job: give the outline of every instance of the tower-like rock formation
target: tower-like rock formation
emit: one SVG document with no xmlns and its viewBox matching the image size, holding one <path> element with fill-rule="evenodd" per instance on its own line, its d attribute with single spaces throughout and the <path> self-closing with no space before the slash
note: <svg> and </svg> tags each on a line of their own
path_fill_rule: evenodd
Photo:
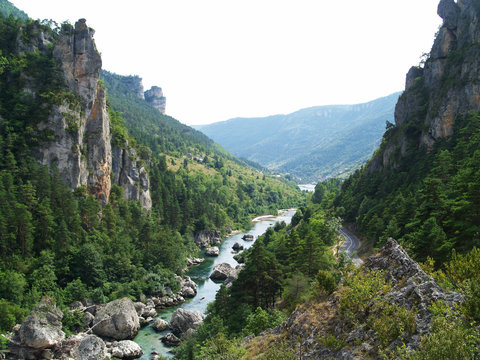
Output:
<svg viewBox="0 0 480 360">
<path fill-rule="evenodd" d="M 112 149 L 109 117 L 106 105 L 106 90 L 99 80 L 102 62 L 93 40 L 93 30 L 87 26 L 85 19 L 81 19 L 74 26 L 64 25 L 54 47 L 53 56 L 65 80 L 65 92 L 58 104 L 53 105 L 48 121 L 38 124 L 39 130 L 49 129 L 53 135 L 52 140 L 37 149 L 35 155 L 40 163 L 57 167 L 62 178 L 72 190 L 80 186 L 86 186 L 89 192 L 104 203 L 108 203 L 112 182 L 124 187 L 127 200 L 139 200 L 146 209 L 151 209 L 148 174 L 144 166 L 139 167 L 135 151 L 126 144 L 121 148 Z M 138 91 L 143 97 L 143 85 L 132 76 L 133 84 L 138 87 Z"/>
<path fill-rule="evenodd" d="M 145 100 L 149 103 L 155 108 L 159 110 L 162 114 L 165 114 L 166 104 L 166 99 L 163 94 L 162 88 L 155 86 L 154 85 L 151 89 L 146 91 L 145 94 Z"/>
</svg>

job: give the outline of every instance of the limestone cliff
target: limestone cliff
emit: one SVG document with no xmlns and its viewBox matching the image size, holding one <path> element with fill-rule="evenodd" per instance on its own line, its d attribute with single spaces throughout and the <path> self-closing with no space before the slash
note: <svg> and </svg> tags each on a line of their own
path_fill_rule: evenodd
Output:
<svg viewBox="0 0 480 360">
<path fill-rule="evenodd" d="M 135 150 L 112 149 L 109 117 L 106 105 L 106 95 L 105 88 L 99 80 L 102 62 L 93 40 L 93 31 L 86 24 L 86 20 L 82 19 L 73 26 L 64 25 L 55 44 L 53 55 L 65 80 L 65 96 L 60 104 L 54 105 L 47 122 L 43 122 L 38 125 L 40 130 L 49 129 L 55 134 L 53 140 L 38 149 L 35 155 L 42 164 L 57 167 L 61 176 L 72 190 L 80 186 L 86 186 L 89 192 L 104 203 L 108 202 L 112 182 L 125 188 L 125 193 L 128 200 L 139 200 L 145 208 L 151 209 L 148 175 L 144 167 L 138 168 Z M 139 93 L 143 94 L 143 87 L 140 80 Z"/>
<path fill-rule="evenodd" d="M 144 209 L 151 209 L 152 203 L 150 195 L 148 174 L 145 168 L 137 158 L 136 151 L 132 148 L 123 148 L 115 146 L 113 149 L 113 160 L 112 164 L 113 176 L 113 182 L 122 186 L 125 190 L 126 199 L 139 201 Z"/>
<path fill-rule="evenodd" d="M 166 99 L 163 94 L 162 88 L 155 86 L 154 85 L 151 89 L 146 91 L 145 94 L 145 100 L 158 110 L 163 114 L 165 114 L 166 104 Z"/>
<path fill-rule="evenodd" d="M 480 27 L 479 23 L 480 13 L 480 4 L 475 0 L 440 0 L 437 13 L 443 19 L 443 23 L 437 34 L 430 52 L 423 66 L 412 67 L 407 73 L 405 90 L 397 103 L 395 113 L 395 121 L 396 127 L 391 132 L 395 134 L 370 163 L 369 170 L 378 170 L 383 167 L 396 165 L 395 156 L 406 154 L 409 146 L 431 148 L 437 139 L 448 137 L 453 133 L 453 126 L 457 117 L 471 110 L 480 111 Z"/>
</svg>

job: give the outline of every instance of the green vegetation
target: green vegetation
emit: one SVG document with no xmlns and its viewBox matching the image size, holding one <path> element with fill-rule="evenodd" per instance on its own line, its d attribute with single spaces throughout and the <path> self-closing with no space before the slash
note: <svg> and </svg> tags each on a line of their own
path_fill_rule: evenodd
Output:
<svg viewBox="0 0 480 360">
<path fill-rule="evenodd" d="M 456 120 L 454 134 L 446 140 L 440 141 L 428 152 L 424 149 L 410 149 L 395 168 L 387 168 L 377 172 L 369 172 L 366 167 L 358 171 L 343 183 L 342 191 L 335 201 L 337 212 L 341 213 L 347 222 L 356 223 L 361 234 L 368 238 L 377 248 L 389 237 L 393 237 L 402 242 L 405 247 L 411 250 L 418 260 L 425 261 L 429 255 L 441 263 L 451 258 L 453 248 L 462 253 L 480 245 L 479 230 L 480 223 L 477 212 L 480 203 L 478 197 L 480 147 L 480 115 L 474 111 Z M 392 135 L 387 131 L 385 141 Z"/>
<path fill-rule="evenodd" d="M 0 0 L 0 13 L 4 15 L 5 17 L 9 17 L 11 15 L 16 18 L 18 18 L 23 20 L 27 20 L 28 16 L 26 13 L 20 10 L 7 0 Z"/>
<path fill-rule="evenodd" d="M 337 261 L 330 248 L 337 242 L 339 219 L 329 217 L 314 203 L 307 207 L 303 207 L 297 212 L 295 222 L 287 226 L 283 223 L 277 223 L 273 228 L 269 228 L 265 234 L 257 239 L 253 246 L 246 251 L 245 267 L 229 289 L 223 285 L 217 294 L 215 302 L 209 305 L 207 317 L 194 336 L 180 346 L 176 352 L 176 359 L 207 359 L 203 355 L 212 351 L 211 339 L 219 337 L 228 339 L 231 345 L 237 343 L 239 339 L 252 334 L 257 335 L 268 328 L 274 327 L 282 322 L 289 313 L 298 305 L 309 299 L 323 298 L 332 292 L 337 285 L 342 273 L 350 266 L 343 261 Z M 269 352 L 265 358 L 280 359 L 289 357 L 278 357 Z M 242 345 L 237 345 L 237 349 L 242 350 Z M 285 354 L 292 354 L 286 350 Z"/>
<path fill-rule="evenodd" d="M 298 181 L 308 182 L 329 177 L 345 177 L 363 164 L 370 156 L 379 142 L 387 122 L 393 122 L 393 113 L 399 93 L 372 101 L 366 104 L 348 105 L 319 106 L 300 110 L 289 115 L 278 115 L 261 118 L 237 118 L 222 122 L 196 127 L 236 155 L 257 162 L 271 170 L 289 174 Z"/>
<path fill-rule="evenodd" d="M 56 169 L 39 165 L 35 159 L 36 149 L 55 139 L 50 128 L 40 131 L 36 125 L 47 121 L 53 107 L 66 102 L 72 106 L 65 114 L 68 136 L 75 136 L 79 126 L 76 114 L 79 98 L 65 90 L 64 80 L 52 56 L 54 43 L 62 31 L 71 31 L 71 25 L 65 24 L 53 31 L 48 23 L 4 17 L 0 13 L 0 258 L 0 332 L 6 331 L 21 320 L 43 295 L 50 295 L 63 310 L 73 301 L 89 298 L 99 303 L 126 296 L 136 300 L 142 295 L 162 296 L 179 288 L 173 274 L 181 274 L 186 265 L 186 258 L 199 252 L 192 240 L 196 231 L 215 228 L 225 231 L 226 225 L 234 228 L 250 226 L 250 216 L 272 212 L 279 208 L 293 206 L 304 203 L 304 195 L 291 183 L 270 177 L 252 169 L 217 147 L 201 134 L 190 136 L 195 131 L 170 118 L 150 115 L 155 111 L 145 104 L 137 105 L 128 93 L 121 100 L 109 89 L 108 111 L 111 118 L 112 146 L 133 148 L 149 172 L 153 209 L 147 213 L 137 202 L 125 200 L 123 187 L 112 185 L 109 203 L 103 206 L 82 186 L 72 192 L 62 181 Z M 66 313 L 64 327 L 67 332 L 74 331 L 81 318 Z M 42 31 L 53 43 L 41 49 L 37 48 L 37 37 Z M 201 164 L 185 157 L 185 151 L 204 156 Z M 34 51 L 19 51 L 17 38 Z M 133 113 L 135 126 L 128 128 Z M 172 163 L 185 164 L 176 167 Z"/>
</svg>

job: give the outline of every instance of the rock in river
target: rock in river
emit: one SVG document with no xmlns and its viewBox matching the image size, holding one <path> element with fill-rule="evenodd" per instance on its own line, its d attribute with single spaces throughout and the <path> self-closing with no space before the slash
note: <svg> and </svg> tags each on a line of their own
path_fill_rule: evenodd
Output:
<svg viewBox="0 0 480 360">
<path fill-rule="evenodd" d="M 215 266 L 211 275 L 210 274 L 210 279 L 215 280 L 223 281 L 227 279 L 234 269 L 230 264 L 226 263 L 222 263 Z"/>
<path fill-rule="evenodd" d="M 218 256 L 220 253 L 219 248 L 216 246 L 214 246 L 207 249 L 206 248 L 205 255 L 208 256 L 213 256 L 211 257 Z"/>
<path fill-rule="evenodd" d="M 180 308 L 173 313 L 169 326 L 175 335 L 180 336 L 187 332 L 190 329 L 196 329 L 203 321 L 203 316 L 200 311 L 197 310 L 191 311 Z"/>
<path fill-rule="evenodd" d="M 128 298 L 123 298 L 108 303 L 101 309 L 97 313 L 94 320 L 93 332 L 99 336 L 118 340 L 131 339 L 136 336 L 140 327 L 139 318 L 133 302 Z"/>
<path fill-rule="evenodd" d="M 134 342 L 130 340 L 123 340 L 125 341 L 114 342 L 110 350 L 112 357 L 123 359 L 133 359 L 141 357 L 144 354 L 140 346 Z"/>
<path fill-rule="evenodd" d="M 152 326 L 153 329 L 159 332 L 166 330 L 168 327 L 168 323 L 164 320 L 160 318 L 156 318 Z"/>
</svg>

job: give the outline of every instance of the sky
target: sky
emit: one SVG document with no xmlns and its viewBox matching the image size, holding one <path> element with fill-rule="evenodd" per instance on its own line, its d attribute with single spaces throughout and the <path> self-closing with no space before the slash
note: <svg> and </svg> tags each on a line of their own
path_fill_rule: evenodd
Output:
<svg viewBox="0 0 480 360">
<path fill-rule="evenodd" d="M 95 42 L 102 56 L 104 69 L 123 75 L 140 75 L 146 90 L 154 85 L 162 87 L 167 100 L 167 114 L 189 125 L 211 123 L 237 117 L 255 117 L 290 113 L 305 107 L 322 105 L 363 103 L 404 89 L 406 74 L 410 67 L 419 64 L 422 54 L 430 51 L 435 34 L 441 23 L 436 11 L 439 0 L 182 0 L 9 0 L 34 19 L 53 19 L 59 23 L 86 18 L 88 26 L 95 29 Z"/>
</svg>

